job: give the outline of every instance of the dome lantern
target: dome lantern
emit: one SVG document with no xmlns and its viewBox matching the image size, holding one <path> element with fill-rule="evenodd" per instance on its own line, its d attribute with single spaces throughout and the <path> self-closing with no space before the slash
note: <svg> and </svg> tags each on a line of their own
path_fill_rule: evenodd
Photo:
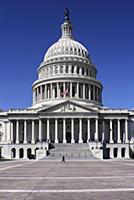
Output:
<svg viewBox="0 0 134 200">
<path fill-rule="evenodd" d="M 67 37 L 72 38 L 72 26 L 69 19 L 69 11 L 66 7 L 65 11 L 64 15 L 65 13 L 65 18 L 64 22 L 61 26 L 62 34 L 62 38 L 66 38 Z"/>
</svg>

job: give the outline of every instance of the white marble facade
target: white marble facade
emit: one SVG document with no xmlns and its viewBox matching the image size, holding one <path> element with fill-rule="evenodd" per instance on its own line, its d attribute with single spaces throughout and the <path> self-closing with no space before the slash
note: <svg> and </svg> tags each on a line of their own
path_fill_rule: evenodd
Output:
<svg viewBox="0 0 134 200">
<path fill-rule="evenodd" d="M 43 60 L 38 69 L 38 80 L 35 81 L 32 86 L 33 94 L 33 105 L 25 110 L 10 110 L 7 112 L 0 112 L 0 157 L 20 159 L 19 158 L 27 159 L 32 154 L 36 155 L 36 151 L 41 148 L 46 152 L 49 143 L 88 143 L 90 149 L 94 155 L 99 155 L 102 151 L 100 158 L 127 158 L 133 155 L 134 147 L 133 136 L 134 138 L 134 110 L 118 109 L 110 109 L 102 105 L 102 91 L 103 87 L 100 81 L 96 79 L 97 75 L 97 71 L 96 67 L 92 62 L 87 49 L 80 43 L 73 39 L 72 32 L 72 26 L 68 16 L 65 16 L 65 21 L 61 26 L 62 34 L 59 40 L 48 49 Z"/>
</svg>

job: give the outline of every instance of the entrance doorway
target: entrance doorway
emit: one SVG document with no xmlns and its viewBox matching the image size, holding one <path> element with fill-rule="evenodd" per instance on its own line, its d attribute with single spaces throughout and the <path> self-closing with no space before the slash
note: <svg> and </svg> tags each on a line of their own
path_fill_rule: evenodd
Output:
<svg viewBox="0 0 134 200">
<path fill-rule="evenodd" d="M 67 143 L 71 143 L 71 134 L 72 133 L 68 132 L 66 134 L 66 139 Z"/>
</svg>

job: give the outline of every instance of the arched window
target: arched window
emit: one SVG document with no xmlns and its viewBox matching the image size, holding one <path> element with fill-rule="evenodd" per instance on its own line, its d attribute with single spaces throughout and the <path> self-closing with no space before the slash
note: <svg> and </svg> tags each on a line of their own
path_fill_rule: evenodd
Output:
<svg viewBox="0 0 134 200">
<path fill-rule="evenodd" d="M 19 158 L 23 158 L 24 156 L 24 151 L 22 147 L 20 150 L 19 148 Z"/>
<path fill-rule="evenodd" d="M 77 50 L 78 49 L 74 48 L 74 54 L 77 54 Z"/>
<path fill-rule="evenodd" d="M 72 66 L 71 69 L 71 73 L 74 73 L 74 66 Z"/>
<path fill-rule="evenodd" d="M 28 147 L 27 152 L 27 158 L 30 158 L 32 153 L 30 152 L 32 152 L 30 147 L 29 149 Z"/>
<path fill-rule="evenodd" d="M 68 53 L 68 47 L 66 47 L 66 53 Z"/>
<path fill-rule="evenodd" d="M 80 56 L 81 54 L 80 49 L 78 49 L 78 52 Z"/>
<path fill-rule="evenodd" d="M 36 149 L 35 147 L 35 157 L 37 153 L 38 149 L 39 150 L 38 146 Z"/>
<path fill-rule="evenodd" d="M 66 66 L 66 73 L 69 73 L 69 66 Z"/>
<path fill-rule="evenodd" d="M 116 158 L 118 154 L 118 148 L 114 148 L 114 157 Z"/>
<path fill-rule="evenodd" d="M 110 148 L 106 148 L 104 153 L 104 157 L 103 158 L 105 159 L 109 159 L 110 157 Z"/>
<path fill-rule="evenodd" d="M 62 75 L 63 71 L 63 66 L 60 66 L 60 72 Z"/>
<path fill-rule="evenodd" d="M 53 75 L 53 70 L 52 65 L 50 69 L 50 74 Z"/>
<path fill-rule="evenodd" d="M 90 86 L 91 92 L 91 100 L 93 100 L 93 85 Z"/>
<path fill-rule="evenodd" d="M 77 74 L 79 74 L 79 67 L 77 67 Z"/>
<path fill-rule="evenodd" d="M 58 72 L 58 68 L 59 67 L 55 66 L 55 74 L 59 73 Z"/>
<path fill-rule="evenodd" d="M 123 159 L 125 156 L 125 148 L 122 148 L 121 151 L 121 155 Z"/>
<path fill-rule="evenodd" d="M 82 56 L 84 56 L 84 51 L 82 49 Z"/>
<path fill-rule="evenodd" d="M 48 75 L 48 66 L 46 69 L 46 75 Z"/>
<path fill-rule="evenodd" d="M 84 75 L 84 68 L 82 68 L 82 75 Z"/>
</svg>

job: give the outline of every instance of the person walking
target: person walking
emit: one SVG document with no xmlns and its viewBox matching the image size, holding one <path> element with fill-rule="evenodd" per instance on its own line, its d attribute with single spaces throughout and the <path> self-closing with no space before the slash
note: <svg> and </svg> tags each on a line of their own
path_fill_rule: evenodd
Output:
<svg viewBox="0 0 134 200">
<path fill-rule="evenodd" d="M 65 163 L 65 156 L 63 154 L 62 159 L 62 161 L 60 162 Z"/>
</svg>

